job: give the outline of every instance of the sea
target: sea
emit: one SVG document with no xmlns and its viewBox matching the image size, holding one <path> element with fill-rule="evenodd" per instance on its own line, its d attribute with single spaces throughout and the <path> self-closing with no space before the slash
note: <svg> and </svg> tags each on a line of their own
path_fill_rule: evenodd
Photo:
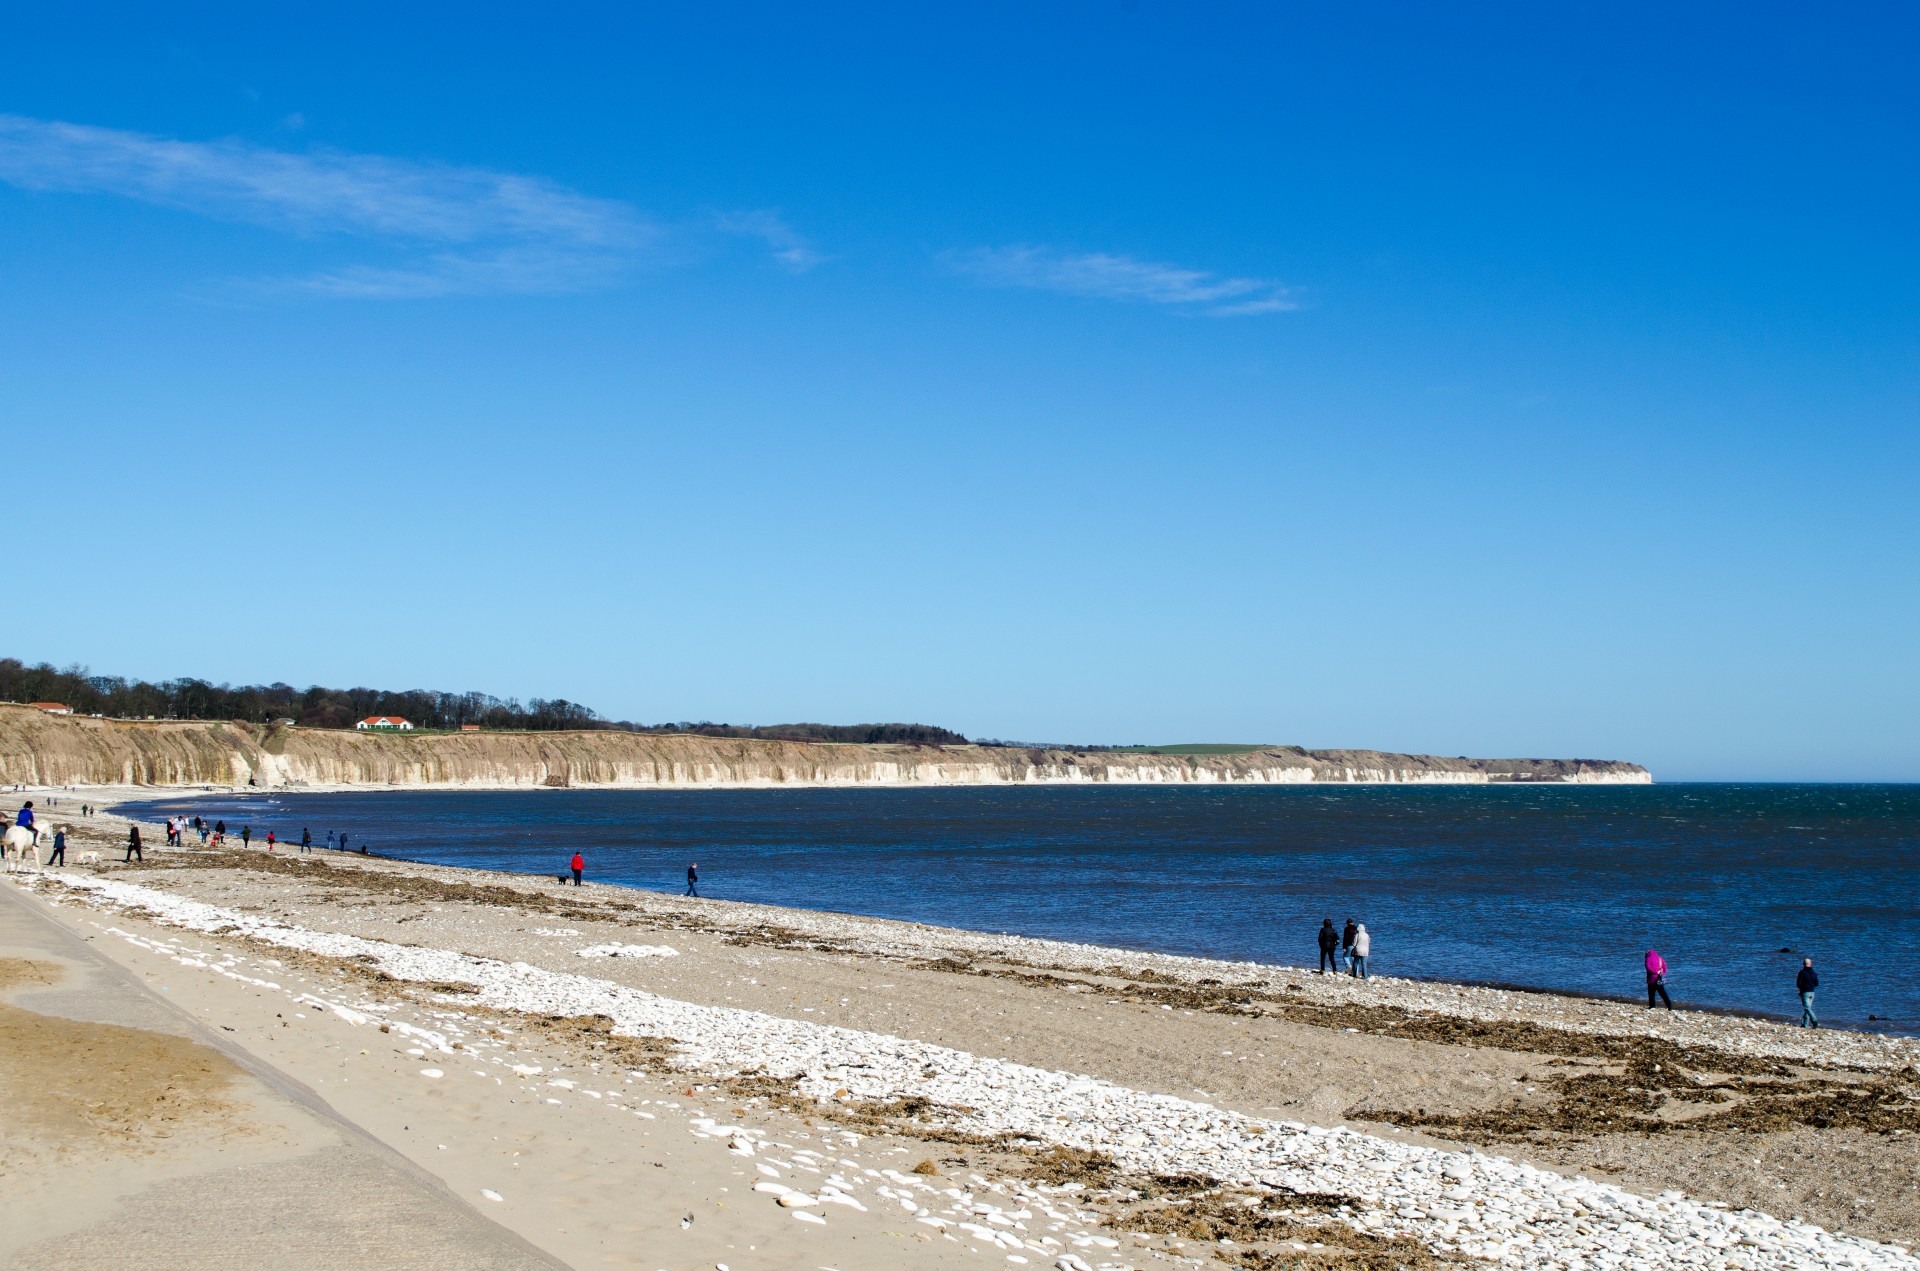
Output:
<svg viewBox="0 0 1920 1271">
<path fill-rule="evenodd" d="M 1644 993 L 1643 955 L 1656 947 L 1670 963 L 1669 988 L 1681 1007 L 1799 1019 L 1794 976 L 1807 955 L 1822 977 L 1816 1007 L 1827 1025 L 1912 1034 L 1920 1025 L 1920 785 L 1678 784 L 1639 786 L 1015 787 L 697 790 L 382 791 L 173 797 L 127 806 L 142 815 L 196 814 L 296 843 L 304 827 L 322 844 L 330 831 L 383 856 L 455 866 L 556 874 L 581 850 L 590 880 L 679 894 L 688 864 L 698 862 L 701 895 L 1139 949 L 1313 967 L 1321 919 L 1367 924 L 1376 974 L 1631 998 Z"/>
</svg>

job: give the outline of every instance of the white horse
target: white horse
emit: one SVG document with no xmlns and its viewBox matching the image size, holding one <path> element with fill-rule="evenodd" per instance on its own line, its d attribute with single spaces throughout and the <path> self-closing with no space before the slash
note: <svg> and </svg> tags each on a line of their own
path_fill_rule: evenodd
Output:
<svg viewBox="0 0 1920 1271">
<path fill-rule="evenodd" d="M 31 857 L 32 867 L 37 870 L 41 864 L 36 832 L 25 827 L 15 825 L 7 829 L 4 836 L 4 851 L 7 873 L 26 868 L 27 859 Z"/>
</svg>

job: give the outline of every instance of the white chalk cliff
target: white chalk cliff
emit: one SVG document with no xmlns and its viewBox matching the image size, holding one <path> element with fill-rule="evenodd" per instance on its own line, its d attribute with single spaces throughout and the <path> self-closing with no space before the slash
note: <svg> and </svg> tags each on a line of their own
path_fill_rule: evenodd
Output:
<svg viewBox="0 0 1920 1271">
<path fill-rule="evenodd" d="M 1495 784 L 1648 783 L 1652 775 L 1640 765 L 1609 760 L 1477 759 L 1283 747 L 1226 755 L 1191 756 L 1006 747 L 815 743 L 594 731 L 538 733 L 383 734 L 203 721 L 125 721 L 53 716 L 25 707 L 0 707 L 0 783 L 163 786 L 537 788 L 694 788 L 1014 785 L 1019 784 L 1234 785 L 1329 783 Z"/>
</svg>

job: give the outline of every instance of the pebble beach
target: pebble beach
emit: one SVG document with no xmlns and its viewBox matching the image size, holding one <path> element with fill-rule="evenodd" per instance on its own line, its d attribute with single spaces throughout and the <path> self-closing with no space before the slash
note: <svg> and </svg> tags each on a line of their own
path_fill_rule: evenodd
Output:
<svg viewBox="0 0 1920 1271">
<path fill-rule="evenodd" d="M 148 852 L 148 862 L 10 874 L 23 896 L 133 968 L 164 968 L 174 994 L 190 989 L 208 1020 L 284 998 L 262 1053 L 332 1054 L 379 1098 L 378 1124 L 457 1079 L 470 1084 L 463 1132 L 592 1110 L 568 1149 L 623 1180 L 619 1203 L 575 1205 L 564 1240 L 521 1188 L 464 1177 L 487 1153 L 468 1154 L 447 1184 L 561 1259 L 649 1266 L 932 1265 L 1034 1264 L 1062 1268 L 1495 1265 L 1527 1268 L 1913 1266 L 1917 1041 L 1538 993 L 1382 978 L 1364 982 L 1266 963 L 1216 961 L 595 886 L 559 887 L 552 878 L 231 847 Z M 674 1185 L 724 1196 L 733 1241 L 697 1219 L 621 1236 L 654 1188 L 665 1213 L 667 1179 L 635 1164 L 669 1133 L 686 1142 Z M 124 825 L 103 814 L 75 835 L 114 862 Z M 329 1030 L 318 1051 L 290 1045 L 287 1005 Z M 509 1174 L 553 1173 L 531 1125 Z M 416 1148 L 406 1116 L 392 1143 L 430 1169 L 449 1167 L 445 1150 Z"/>
</svg>

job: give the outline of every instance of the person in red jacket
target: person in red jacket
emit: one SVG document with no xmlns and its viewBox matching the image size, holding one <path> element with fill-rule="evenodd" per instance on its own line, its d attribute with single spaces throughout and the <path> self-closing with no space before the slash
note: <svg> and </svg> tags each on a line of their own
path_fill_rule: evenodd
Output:
<svg viewBox="0 0 1920 1271">
<path fill-rule="evenodd" d="M 570 866 L 575 886 L 581 886 L 584 870 L 584 856 L 577 851 L 572 858 Z"/>
</svg>

